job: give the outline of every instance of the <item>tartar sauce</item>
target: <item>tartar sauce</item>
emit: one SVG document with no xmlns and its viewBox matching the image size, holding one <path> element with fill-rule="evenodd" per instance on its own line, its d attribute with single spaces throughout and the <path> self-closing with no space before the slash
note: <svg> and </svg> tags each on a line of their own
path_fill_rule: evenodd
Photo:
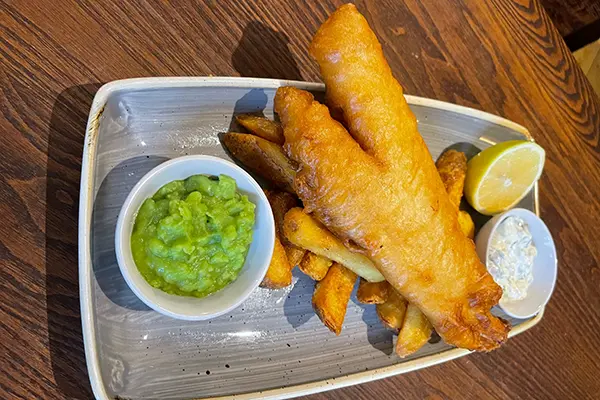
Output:
<svg viewBox="0 0 600 400">
<path fill-rule="evenodd" d="M 518 217 L 508 217 L 498 226 L 492 237 L 489 248 L 488 269 L 494 279 L 503 289 L 503 298 L 510 300 L 519 300 L 525 298 L 529 287 L 533 279 L 533 269 L 534 259 L 538 253 L 528 226 L 524 220 Z"/>
</svg>

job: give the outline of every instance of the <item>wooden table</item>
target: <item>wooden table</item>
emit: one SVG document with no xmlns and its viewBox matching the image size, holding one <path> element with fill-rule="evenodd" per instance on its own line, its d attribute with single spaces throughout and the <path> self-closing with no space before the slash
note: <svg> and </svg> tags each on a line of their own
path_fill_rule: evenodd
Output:
<svg viewBox="0 0 600 400">
<path fill-rule="evenodd" d="M 1 15 L 2 85 L 0 131 L 0 349 L 0 398 L 90 398 L 80 324 L 77 270 L 77 224 L 81 155 L 87 115 L 94 92 L 105 82 L 129 77 L 174 75 L 217 75 L 319 80 L 316 66 L 306 53 L 311 36 L 339 2 L 312 0 L 303 6 L 274 1 L 222 1 L 203 4 L 128 1 L 124 2 L 39 0 L 3 2 Z M 541 183 L 541 213 L 554 235 L 560 260 L 558 285 L 541 323 L 491 354 L 478 354 L 413 373 L 317 395 L 310 398 L 340 398 L 591 398 L 600 394 L 600 200 L 600 102 L 537 1 L 522 0 L 406 0 L 357 2 L 382 42 L 388 60 L 407 93 L 452 102 L 501 115 L 527 127 L 547 152 L 546 168 Z"/>
<path fill-rule="evenodd" d="M 579 31 L 595 23 L 600 20 L 600 2 L 593 0 L 540 0 L 540 2 L 550 17 L 557 30 L 565 39 L 570 35 L 575 34 Z M 599 35 L 596 33 L 596 40 Z"/>
</svg>

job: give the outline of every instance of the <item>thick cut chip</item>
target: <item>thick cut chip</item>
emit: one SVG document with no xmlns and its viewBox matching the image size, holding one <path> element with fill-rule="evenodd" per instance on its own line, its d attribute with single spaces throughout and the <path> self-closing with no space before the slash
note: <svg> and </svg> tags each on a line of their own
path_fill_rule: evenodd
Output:
<svg viewBox="0 0 600 400">
<path fill-rule="evenodd" d="M 326 326 L 338 336 L 341 332 L 343 323 L 347 309 L 347 305 L 357 278 L 356 274 L 338 263 L 334 263 L 329 269 L 324 279 L 316 283 L 315 289 L 312 300 L 313 307 L 317 315 Z"/>
</svg>

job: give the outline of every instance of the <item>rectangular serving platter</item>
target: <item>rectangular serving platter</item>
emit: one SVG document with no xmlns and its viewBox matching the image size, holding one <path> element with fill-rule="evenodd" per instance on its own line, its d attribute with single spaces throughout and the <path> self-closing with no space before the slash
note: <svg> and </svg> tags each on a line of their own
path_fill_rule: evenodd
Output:
<svg viewBox="0 0 600 400">
<path fill-rule="evenodd" d="M 323 97 L 323 84 L 269 79 L 204 77 L 185 78 L 142 78 L 117 81 L 106 84 L 96 94 L 89 116 L 82 163 L 79 227 L 79 270 L 81 313 L 87 365 L 93 391 L 97 399 L 249 398 L 288 398 L 361 383 L 423 368 L 467 355 L 469 351 L 452 347 L 439 340 L 433 340 L 412 356 L 400 360 L 394 353 L 393 335 L 380 324 L 374 306 L 360 305 L 352 294 L 341 336 L 334 335 L 321 323 L 312 310 L 311 301 L 314 282 L 295 269 L 292 287 L 280 290 L 258 289 L 242 306 L 228 314 L 210 321 L 192 322 L 172 319 L 150 310 L 130 291 L 120 273 L 114 250 L 114 232 L 118 213 L 129 191 L 144 174 L 165 160 L 188 154 L 206 154 L 230 159 L 220 143 L 219 133 L 240 129 L 231 118 L 238 113 L 263 111 L 266 116 L 273 117 L 273 97 L 278 87 L 289 85 L 312 91 L 318 99 Z M 508 120 L 476 110 L 425 98 L 405 96 L 418 120 L 419 130 L 435 160 L 444 149 L 451 147 L 465 151 L 469 157 L 497 142 L 518 139 L 533 140 L 526 129 Z M 531 319 L 518 320 L 494 311 L 514 325 L 509 336 L 514 336 L 534 326 L 542 317 L 543 311 Z M 537 187 L 518 205 L 538 213 Z M 487 220 L 473 214 L 478 228 Z"/>
</svg>

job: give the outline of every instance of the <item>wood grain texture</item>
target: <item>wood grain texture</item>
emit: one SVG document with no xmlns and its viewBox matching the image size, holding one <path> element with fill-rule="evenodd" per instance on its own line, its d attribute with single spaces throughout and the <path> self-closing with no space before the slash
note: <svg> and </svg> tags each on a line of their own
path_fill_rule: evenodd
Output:
<svg viewBox="0 0 600 400">
<path fill-rule="evenodd" d="M 233 75 L 318 80 L 317 67 L 307 56 L 307 44 L 321 22 L 342 2 L 309 0 L 303 6 L 281 1 L 164 2 L 52 1 L 2 1 L 0 48 L 2 54 L 0 140 L 0 262 L 1 398 L 90 398 L 80 327 L 77 272 L 77 217 L 82 146 L 86 119 L 93 95 L 102 83 L 127 77 L 171 75 Z M 404 0 L 373 0 L 356 2 L 379 36 L 393 71 L 410 94 L 440 99 L 498 114 L 526 126 L 547 152 L 547 164 L 541 183 L 541 211 L 558 245 L 559 277 L 555 293 L 540 324 L 489 355 L 476 354 L 446 364 L 376 382 L 315 395 L 310 399 L 485 398 L 593 398 L 599 393 L 600 283 L 600 102 L 537 0 Z"/>
<path fill-rule="evenodd" d="M 548 14 L 559 33 L 564 37 L 569 35 L 596 21 L 600 20 L 600 3 L 596 0 L 540 0 L 540 2 Z"/>
</svg>

